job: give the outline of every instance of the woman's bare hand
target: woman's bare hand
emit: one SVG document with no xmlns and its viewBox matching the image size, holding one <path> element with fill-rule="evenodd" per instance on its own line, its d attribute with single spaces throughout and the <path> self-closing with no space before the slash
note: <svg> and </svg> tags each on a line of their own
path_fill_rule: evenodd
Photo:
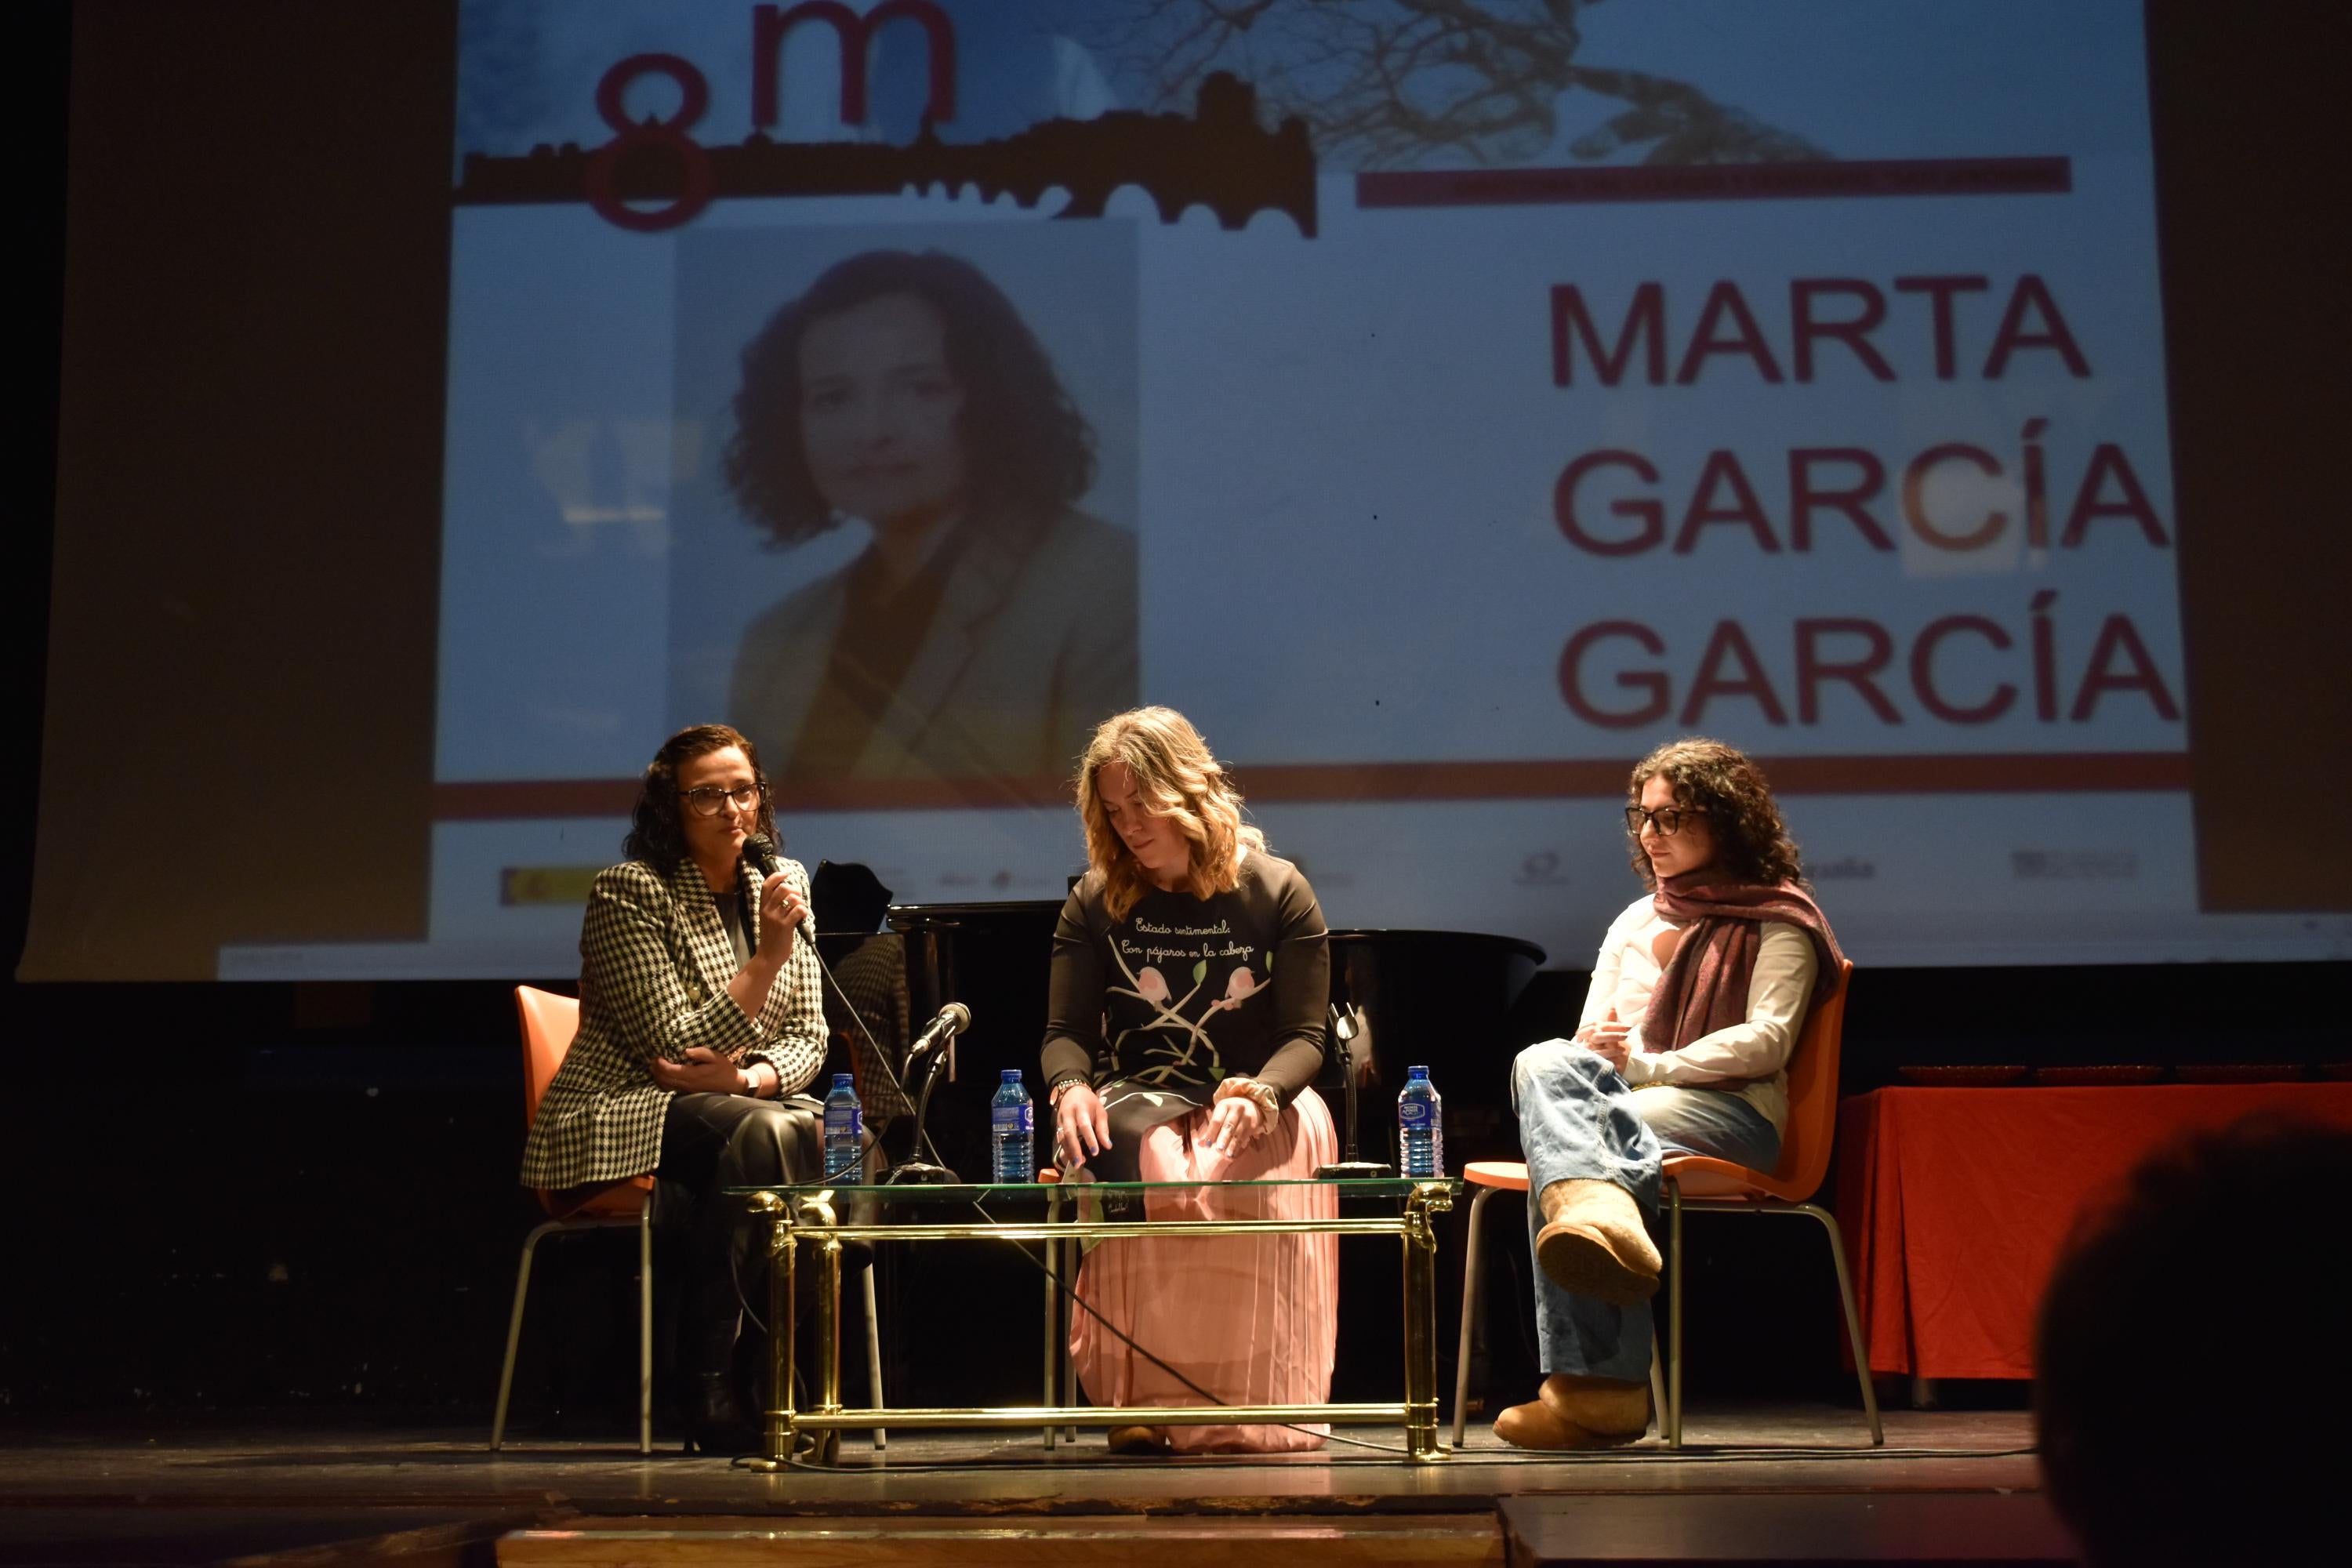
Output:
<svg viewBox="0 0 2352 1568">
<path fill-rule="evenodd" d="M 1054 1107 L 1055 1125 L 1055 1148 L 1056 1158 L 1068 1166 L 1082 1166 L 1089 1157 L 1109 1148 L 1111 1141 L 1108 1113 L 1097 1093 L 1087 1084 L 1076 1083 L 1059 1094 Z"/>
<path fill-rule="evenodd" d="M 1612 1011 L 1609 1017 L 1581 1026 L 1575 1036 L 1577 1041 L 1605 1059 L 1622 1074 L 1626 1068 L 1630 1054 L 1629 1035 L 1632 1026 L 1617 1021 Z"/>
<path fill-rule="evenodd" d="M 785 872 L 780 870 L 765 879 L 761 887 L 758 947 L 761 958 L 772 957 L 778 967 L 790 959 L 796 935 L 808 910 Z"/>
<path fill-rule="evenodd" d="M 1213 1093 L 1207 1142 L 1219 1152 L 1228 1155 L 1245 1151 L 1256 1143 L 1270 1129 L 1257 1089 L 1256 1080 L 1241 1078 L 1226 1078 L 1219 1082 Z"/>
<path fill-rule="evenodd" d="M 755 950 L 727 984 L 727 993 L 747 1017 L 757 1019 L 765 1009 L 777 981 L 793 954 L 797 933 L 808 912 L 807 905 L 793 887 L 789 876 L 781 869 L 761 881 Z"/>
<path fill-rule="evenodd" d="M 751 1081 L 745 1070 L 730 1058 L 704 1047 L 688 1047 L 681 1063 L 656 1058 L 646 1060 L 648 1073 L 659 1087 L 679 1092 L 709 1092 L 730 1094 L 747 1092 Z"/>
</svg>

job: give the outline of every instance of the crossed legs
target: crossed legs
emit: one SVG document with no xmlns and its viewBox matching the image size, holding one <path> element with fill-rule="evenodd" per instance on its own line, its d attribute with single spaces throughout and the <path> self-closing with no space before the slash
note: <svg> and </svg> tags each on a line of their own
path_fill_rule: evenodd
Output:
<svg viewBox="0 0 2352 1568">
<path fill-rule="evenodd" d="M 1659 1209 L 1662 1161 L 1666 1152 L 1700 1153 L 1769 1168 L 1778 1158 L 1779 1133 L 1748 1102 L 1725 1090 L 1629 1085 L 1606 1059 L 1570 1040 L 1554 1039 L 1527 1048 L 1514 1062 L 1512 1085 L 1529 1173 L 1528 1226 L 1535 1269 L 1536 1314 L 1545 1381 L 1537 1400 L 1503 1411 L 1496 1430 L 1509 1442 L 1533 1447 L 1591 1447 L 1632 1441 L 1646 1430 L 1652 1320 L 1649 1300 L 1658 1285 L 1659 1258 L 1645 1231 Z"/>
</svg>

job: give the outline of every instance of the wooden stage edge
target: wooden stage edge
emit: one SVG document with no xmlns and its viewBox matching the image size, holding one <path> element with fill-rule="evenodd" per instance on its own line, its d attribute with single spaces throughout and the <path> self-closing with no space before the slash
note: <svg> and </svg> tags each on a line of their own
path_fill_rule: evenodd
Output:
<svg viewBox="0 0 2352 1568">
<path fill-rule="evenodd" d="M 961 1432 L 898 1434 L 881 1457 L 851 1436 L 840 1468 L 763 1476 L 719 1460 L 522 1434 L 495 1457 L 474 1431 L 378 1431 L 324 1425 L 153 1431 L 0 1431 L 0 1562 L 14 1563 L 236 1563 L 266 1568 L 665 1564 L 691 1568 L 787 1558 L 801 1568 L 859 1564 L 1185 1564 L 1213 1552 L 1220 1568 L 1407 1563 L 1906 1562 L 2016 1563 L 2072 1561 L 2065 1537 L 2041 1496 L 2028 1416 L 2020 1412 L 1888 1412 L 1886 1449 L 1871 1451 L 1855 1412 L 1784 1407 L 1695 1416 L 1685 1452 L 1670 1454 L 1655 1439 L 1606 1455 L 1525 1456 L 1476 1429 L 1450 1460 L 1421 1467 L 1362 1448 L 1290 1456 L 1125 1459 L 1108 1456 L 1097 1433 L 1047 1453 L 1036 1438 Z M 1402 1432 L 1369 1427 L 1349 1434 L 1401 1448 Z"/>
</svg>

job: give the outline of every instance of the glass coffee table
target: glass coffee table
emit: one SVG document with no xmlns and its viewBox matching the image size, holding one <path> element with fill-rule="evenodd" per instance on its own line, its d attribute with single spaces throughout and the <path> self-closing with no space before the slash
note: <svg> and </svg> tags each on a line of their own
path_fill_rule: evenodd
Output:
<svg viewBox="0 0 2352 1568">
<path fill-rule="evenodd" d="M 1438 1440 L 1434 1285 L 1437 1239 L 1432 1215 L 1452 1209 L 1460 1184 L 1453 1179 L 1391 1178 L 1180 1184 L 1073 1182 L 1008 1184 L 808 1185 L 730 1189 L 768 1228 L 770 1323 L 793 1324 L 801 1268 L 814 1267 L 815 1355 L 810 1408 L 794 1407 L 794 1333 L 771 1333 L 770 1384 L 759 1469 L 785 1468 L 803 1434 L 814 1440 L 809 1458 L 833 1464 L 844 1430 L 901 1428 L 1039 1428 L 1050 1447 L 1055 1431 L 1085 1426 L 1260 1424 L 1402 1425 L 1410 1461 L 1433 1461 L 1450 1452 Z M 1403 1398 L 1400 1403 L 1273 1405 L 1101 1406 L 1079 1405 L 1068 1369 L 1061 1308 L 1084 1241 L 1120 1238 L 1270 1235 L 1392 1236 L 1400 1239 L 1403 1269 Z M 973 1240 L 1044 1245 L 1045 1396 L 1034 1405 L 953 1408 L 914 1406 L 845 1408 L 841 1402 L 840 1302 L 844 1242 Z"/>
</svg>

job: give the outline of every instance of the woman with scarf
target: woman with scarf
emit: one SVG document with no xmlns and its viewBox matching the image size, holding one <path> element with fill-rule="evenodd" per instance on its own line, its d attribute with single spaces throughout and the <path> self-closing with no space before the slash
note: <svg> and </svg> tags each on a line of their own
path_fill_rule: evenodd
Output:
<svg viewBox="0 0 2352 1568">
<path fill-rule="evenodd" d="M 1663 1156 L 1699 1153 L 1768 1171 L 1776 1164 L 1788 1110 L 1786 1066 L 1810 1006 L 1836 984 L 1843 956 L 1802 879 L 1799 857 L 1759 768 L 1734 747 L 1696 737 L 1659 747 L 1633 770 L 1626 816 L 1633 868 L 1652 891 L 1616 917 L 1602 942 L 1576 1036 L 1530 1046 L 1513 1064 L 1513 1096 L 1529 1169 L 1529 1219 L 1544 1382 L 1536 1399 L 1503 1411 L 1495 1431 L 1517 1447 L 1555 1449 L 1601 1447 L 1637 1440 L 1649 1422 L 1650 1310 L 1662 1264 L 1644 1223 L 1658 1211 Z"/>
</svg>

